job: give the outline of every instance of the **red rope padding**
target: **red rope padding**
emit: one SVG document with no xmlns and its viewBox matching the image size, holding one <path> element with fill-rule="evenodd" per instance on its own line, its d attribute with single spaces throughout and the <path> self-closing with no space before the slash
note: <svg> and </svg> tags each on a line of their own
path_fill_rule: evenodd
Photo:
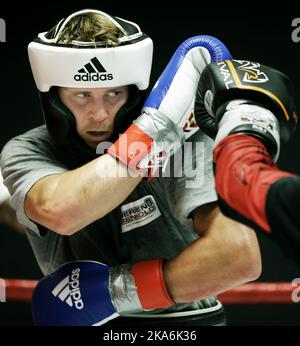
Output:
<svg viewBox="0 0 300 346">
<path fill-rule="evenodd" d="M 221 302 L 225 304 L 250 304 L 273 303 L 293 303 L 292 297 L 292 293 L 295 289 L 299 290 L 299 297 L 300 295 L 300 288 L 289 282 L 283 282 L 277 283 L 254 283 L 246 284 L 223 293 L 218 296 Z M 37 282 L 34 280 L 5 279 L 5 283 L 6 301 L 30 301 L 32 296 L 32 292 Z"/>
<path fill-rule="evenodd" d="M 218 296 L 221 302 L 225 304 L 248 304 L 271 303 L 294 303 L 292 299 L 292 293 L 297 287 L 291 283 L 287 282 L 273 283 L 254 283 L 246 284 L 223 293 Z"/>
<path fill-rule="evenodd" d="M 5 285 L 6 301 L 31 301 L 32 295 L 33 290 L 37 283 L 37 281 L 35 280 L 29 280 L 9 279 L 5 279 Z"/>
</svg>

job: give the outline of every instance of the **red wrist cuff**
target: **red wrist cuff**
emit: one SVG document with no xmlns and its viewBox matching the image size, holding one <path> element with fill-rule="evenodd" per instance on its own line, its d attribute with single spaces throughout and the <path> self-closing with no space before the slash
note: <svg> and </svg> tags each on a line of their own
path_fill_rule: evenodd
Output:
<svg viewBox="0 0 300 346">
<path fill-rule="evenodd" d="M 162 308 L 169 307 L 175 304 L 175 303 L 169 294 L 164 280 L 162 264 L 163 264 L 163 259 L 154 259 L 156 260 L 151 260 L 139 262 L 133 265 L 132 269 L 132 273 L 134 277 L 136 285 L 139 298 L 142 306 L 144 310 L 149 310 Z"/>
<path fill-rule="evenodd" d="M 137 172 L 142 173 L 144 171 L 139 168 L 139 164 L 142 159 L 149 154 L 152 148 L 153 139 L 150 137 L 137 126 L 133 123 L 119 138 L 108 150 L 107 153 L 116 158 L 121 162 L 135 171 L 139 171 Z M 147 171 L 147 169 L 144 170 Z"/>
</svg>

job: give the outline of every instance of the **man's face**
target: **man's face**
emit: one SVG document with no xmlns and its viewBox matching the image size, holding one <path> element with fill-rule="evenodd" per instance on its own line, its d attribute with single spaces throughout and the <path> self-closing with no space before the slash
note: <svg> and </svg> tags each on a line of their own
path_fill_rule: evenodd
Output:
<svg viewBox="0 0 300 346">
<path fill-rule="evenodd" d="M 61 87 L 58 91 L 60 98 L 65 105 L 74 115 L 76 119 L 76 124 L 77 132 L 80 136 L 91 148 L 95 149 L 99 143 L 105 141 L 112 135 L 114 128 L 114 120 L 117 112 L 126 102 L 129 96 L 129 90 L 128 86 L 120 86 L 122 87 L 106 88 L 73 88 Z"/>
</svg>

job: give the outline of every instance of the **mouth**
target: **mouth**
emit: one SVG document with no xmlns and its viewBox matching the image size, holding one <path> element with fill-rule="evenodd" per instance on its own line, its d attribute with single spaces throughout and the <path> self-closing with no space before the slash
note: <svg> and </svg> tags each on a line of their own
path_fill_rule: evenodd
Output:
<svg viewBox="0 0 300 346">
<path fill-rule="evenodd" d="M 99 139 L 103 138 L 104 137 L 109 137 L 112 133 L 112 131 L 87 131 L 86 133 L 91 137 L 96 140 Z"/>
</svg>

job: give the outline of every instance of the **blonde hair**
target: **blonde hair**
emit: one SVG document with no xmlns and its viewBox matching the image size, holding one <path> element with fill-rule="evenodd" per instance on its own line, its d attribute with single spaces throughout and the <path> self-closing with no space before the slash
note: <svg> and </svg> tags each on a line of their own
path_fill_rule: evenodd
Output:
<svg viewBox="0 0 300 346">
<path fill-rule="evenodd" d="M 73 18 L 68 22 L 63 30 L 60 34 L 57 43 L 69 44 L 73 41 L 92 42 L 96 43 L 100 41 L 105 43 L 108 46 L 115 46 L 119 44 L 119 39 L 125 35 L 128 35 L 124 29 L 124 32 L 119 28 L 111 21 L 106 17 L 100 14 L 96 13 L 84 13 L 86 14 L 79 15 Z M 46 34 L 46 38 L 50 39 L 54 37 L 56 30 L 56 25 Z"/>
</svg>

